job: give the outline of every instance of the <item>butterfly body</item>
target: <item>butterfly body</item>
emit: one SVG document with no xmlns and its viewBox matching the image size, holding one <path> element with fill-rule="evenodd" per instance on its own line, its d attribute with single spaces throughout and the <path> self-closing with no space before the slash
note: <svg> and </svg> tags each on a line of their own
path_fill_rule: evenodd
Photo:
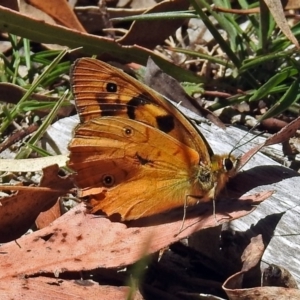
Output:
<svg viewBox="0 0 300 300">
<path fill-rule="evenodd" d="M 92 212 L 102 211 L 109 216 L 118 214 L 122 220 L 130 220 L 157 214 L 174 208 L 211 200 L 222 189 L 229 177 L 233 166 L 227 169 L 223 162 L 234 158 L 226 156 L 215 156 L 206 141 L 190 122 L 171 104 L 148 88 L 120 71 L 100 61 L 85 58 L 76 61 L 71 72 L 72 86 L 81 123 L 75 130 L 75 135 L 69 146 L 70 152 L 70 158 L 68 166 L 77 173 L 75 178 L 81 197 L 86 197 Z"/>
</svg>

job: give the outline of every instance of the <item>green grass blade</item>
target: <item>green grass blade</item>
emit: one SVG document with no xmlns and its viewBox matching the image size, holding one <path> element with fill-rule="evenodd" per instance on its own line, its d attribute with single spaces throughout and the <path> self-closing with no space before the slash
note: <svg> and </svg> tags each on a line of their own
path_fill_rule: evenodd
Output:
<svg viewBox="0 0 300 300">
<path fill-rule="evenodd" d="M 276 104 L 266 113 L 258 120 L 258 122 L 277 115 L 284 111 L 294 103 L 300 99 L 299 88 L 300 78 L 298 77 L 292 84 L 286 92 Z"/>
<path fill-rule="evenodd" d="M 64 102 L 67 94 L 66 92 L 59 100 L 53 108 L 53 109 L 44 121 L 43 123 L 30 139 L 27 144 L 34 145 L 38 142 L 43 135 L 56 116 L 58 110 Z M 23 159 L 28 157 L 32 151 L 32 148 L 25 145 L 25 146 L 21 148 L 19 152 L 16 156 L 16 159 Z"/>
<path fill-rule="evenodd" d="M 298 72 L 295 68 L 291 67 L 289 67 L 284 70 L 283 70 L 276 74 L 272 77 L 264 84 L 258 89 L 255 92 L 249 99 L 250 102 L 259 100 L 265 97 L 269 94 L 273 93 L 272 90 L 276 89 L 279 84 L 280 84 L 288 78 L 294 76 L 299 73 Z"/>
<path fill-rule="evenodd" d="M 49 72 L 51 72 L 67 52 L 66 49 L 59 54 L 49 67 L 48 69 L 47 69 L 35 80 L 30 88 L 21 99 L 17 105 L 11 110 L 10 114 L 13 119 L 18 115 L 19 111 L 19 105 L 20 105 L 28 99 L 28 98 L 35 90 L 40 84 L 45 77 L 46 77 Z M 10 120 L 6 119 L 4 119 L 2 125 L 1 123 L 0 132 L 1 134 L 6 130 L 10 123 Z"/>
</svg>

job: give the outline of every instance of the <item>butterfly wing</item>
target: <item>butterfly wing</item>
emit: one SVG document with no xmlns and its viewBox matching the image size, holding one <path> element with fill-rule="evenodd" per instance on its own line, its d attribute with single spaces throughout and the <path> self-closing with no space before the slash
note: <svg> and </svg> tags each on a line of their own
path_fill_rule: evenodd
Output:
<svg viewBox="0 0 300 300">
<path fill-rule="evenodd" d="M 70 74 L 72 90 L 76 100 L 77 109 L 82 123 L 94 118 L 101 116 L 118 116 L 142 122 L 156 128 L 169 135 L 198 152 L 201 163 L 208 164 L 213 153 L 210 147 L 202 135 L 185 117 L 179 110 L 161 96 L 149 88 L 125 73 L 101 61 L 89 58 L 81 58 L 76 61 L 72 67 Z"/>
<path fill-rule="evenodd" d="M 193 149 L 155 128 L 133 120 L 117 117 L 103 117 L 90 120 L 76 128 L 74 138 L 69 145 L 70 155 L 68 166 L 77 172 L 76 182 L 81 192 L 81 196 L 87 196 L 93 212 L 101 210 L 109 216 L 116 213 L 120 214 L 122 220 L 129 220 L 160 213 L 176 207 L 183 206 L 186 200 L 188 204 L 193 204 L 200 200 L 204 201 L 209 200 L 213 196 L 214 182 L 210 170 L 204 165 L 199 165 L 199 154 Z"/>
</svg>

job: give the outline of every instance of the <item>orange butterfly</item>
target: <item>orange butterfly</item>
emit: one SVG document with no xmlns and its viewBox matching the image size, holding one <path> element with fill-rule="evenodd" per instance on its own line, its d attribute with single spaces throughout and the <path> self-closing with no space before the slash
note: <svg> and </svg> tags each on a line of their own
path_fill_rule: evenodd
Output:
<svg viewBox="0 0 300 300">
<path fill-rule="evenodd" d="M 156 214 L 185 205 L 190 205 L 214 199 L 237 168 L 237 160 L 231 155 L 218 156 L 214 154 L 204 137 L 172 104 L 143 84 L 121 71 L 103 62 L 88 58 L 77 59 L 71 70 L 71 83 L 81 123 L 75 130 L 75 135 L 69 146 L 70 154 L 68 166 L 76 172 L 75 180 L 79 190 L 79 196 L 87 198 L 92 213 L 101 211 L 110 216 L 116 214 L 120 216 L 121 220 L 131 220 Z"/>
</svg>

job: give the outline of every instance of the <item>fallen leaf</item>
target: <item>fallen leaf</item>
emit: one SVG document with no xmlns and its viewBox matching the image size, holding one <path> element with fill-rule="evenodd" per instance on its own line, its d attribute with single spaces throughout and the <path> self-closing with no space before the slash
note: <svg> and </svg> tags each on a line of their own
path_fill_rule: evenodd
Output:
<svg viewBox="0 0 300 300">
<path fill-rule="evenodd" d="M 27 91 L 27 90 L 17 85 L 11 83 L 3 82 L 1 83 L 0 84 L 0 96 L 2 101 L 8 103 L 17 104 Z M 35 93 L 30 94 L 30 100 L 35 100 L 41 102 L 57 102 L 60 98 L 51 96 Z M 71 102 L 69 106 L 64 106 L 59 109 L 57 113 L 58 116 L 63 117 L 69 116 L 74 109 L 75 111 L 75 107 Z M 51 109 L 38 109 L 34 111 L 40 116 L 44 116 L 48 114 L 50 110 Z"/>
<path fill-rule="evenodd" d="M 114 287 L 106 285 L 99 285 L 98 283 L 91 280 L 64 280 L 40 276 L 36 278 L 9 278 L 0 281 L 1 299 L 4 300 L 15 299 L 30 300 L 35 299 L 52 300 L 56 299 L 63 300 L 82 300 L 86 299 L 93 300 L 103 299 L 107 300 L 126 299 L 130 291 L 130 287 Z M 139 292 L 137 291 L 131 300 L 142 300 L 143 298 Z"/>
<path fill-rule="evenodd" d="M 33 123 L 28 126 L 24 128 L 19 129 L 16 131 L 15 131 L 6 139 L 0 144 L 0 153 L 4 151 L 13 145 L 34 132 L 39 128 L 39 125 L 37 123 Z M 5 156 L 4 156 L 1 158 L 5 158 Z"/>
<path fill-rule="evenodd" d="M 241 290 L 226 291 L 229 296 L 230 293 L 229 299 L 232 300 L 260 300 L 273 299 L 288 300 L 295 299 L 300 299 L 300 291 L 297 289 L 288 289 L 280 287 L 258 287 L 256 288 L 243 289 Z"/>
<path fill-rule="evenodd" d="M 256 266 L 259 263 L 265 249 L 261 234 L 257 236 L 252 238 L 250 244 L 246 248 L 241 258 L 243 262 L 242 272 L 246 272 L 250 270 Z"/>
<path fill-rule="evenodd" d="M 27 90 L 15 84 L 5 82 L 1 82 L 0 85 L 0 93 L 2 101 L 8 103 L 17 104 L 27 91 Z M 30 96 L 30 100 L 31 99 L 39 101 L 58 101 L 59 97 L 53 97 L 45 95 L 34 93 L 33 92 Z"/>
<path fill-rule="evenodd" d="M 123 45 L 137 45 L 151 49 L 160 44 L 173 33 L 178 28 L 184 23 L 184 19 L 177 19 L 169 20 L 161 19 L 163 20 L 147 21 L 134 21 L 126 35 L 116 41 Z M 185 0 L 176 0 L 172 1 L 163 1 L 159 3 L 145 12 L 145 14 L 149 13 L 153 13 L 173 11 L 187 10 L 189 6 L 189 1 Z M 150 31 L 151 29 L 151 34 L 146 34 Z"/>
<path fill-rule="evenodd" d="M 149 57 L 147 63 L 146 71 L 144 79 L 146 85 L 153 89 L 164 96 L 179 104 L 197 114 L 200 116 L 203 116 L 219 127 L 225 129 L 225 126 L 217 116 L 207 109 L 203 107 L 193 98 L 188 95 L 184 90 L 178 81 L 169 75 L 163 72 L 154 62 L 151 57 Z M 176 97 L 173 96 L 176 95 Z"/>
<path fill-rule="evenodd" d="M 265 286 L 275 286 L 289 288 L 294 288 L 298 289 L 298 286 L 296 281 L 289 271 L 286 269 L 282 267 L 278 266 L 274 264 L 272 264 L 268 266 L 270 267 L 264 269 L 262 273 L 262 285 Z"/>
<path fill-rule="evenodd" d="M 50 1 L 36 0 L 27 0 L 28 3 L 42 11 L 50 16 L 55 20 L 61 25 L 63 25 L 69 28 L 77 30 L 81 32 L 85 32 L 84 28 L 78 20 L 76 16 L 71 8 L 67 2 L 68 1 L 62 0 L 54 0 Z"/>
<path fill-rule="evenodd" d="M 2 245 L 0 249 L 0 279 L 12 276 L 41 274 L 41 270 L 45 273 L 56 274 L 74 271 L 91 270 L 97 268 L 116 268 L 134 263 L 145 255 L 155 252 L 201 229 L 221 224 L 248 214 L 255 209 L 256 205 L 268 197 L 271 193 L 263 193 L 252 202 L 250 196 L 242 198 L 237 201 L 221 201 L 217 208 L 215 217 L 212 213 L 212 203 L 194 207 L 186 213 L 188 217 L 182 224 L 182 208 L 173 214 L 169 213 L 151 218 L 148 222 L 139 220 L 129 223 L 127 227 L 124 223 L 112 222 L 106 218 L 86 213 L 85 204 L 80 204 L 56 220 L 47 227 L 18 239 L 18 244 L 12 242 Z M 183 231 L 179 230 L 183 224 Z"/>
<path fill-rule="evenodd" d="M 300 117 L 298 117 L 298 118 L 291 122 L 279 131 L 267 139 L 266 138 L 265 142 L 255 147 L 254 147 L 245 153 L 240 159 L 239 169 L 240 169 L 263 147 L 268 146 L 275 144 L 281 143 L 287 140 L 295 135 L 297 130 L 300 128 Z"/>
<path fill-rule="evenodd" d="M 51 223 L 62 215 L 60 200 L 58 199 L 54 205 L 51 208 L 44 212 L 41 212 L 36 219 L 35 222 L 37 229 L 41 229 L 46 227 Z"/>
<path fill-rule="evenodd" d="M 243 284 L 249 285 L 248 281 L 245 284 L 245 275 L 255 267 L 259 267 L 259 263 L 263 254 L 264 246 L 261 234 L 251 239 L 251 242 L 245 250 L 242 257 L 243 261 L 243 266 L 241 271 L 228 278 L 223 285 L 224 290 L 230 299 L 234 300 L 243 299 L 248 300 L 281 299 L 285 300 L 290 299 L 298 299 L 300 296 L 300 292 L 298 289 L 290 288 L 292 289 L 273 287 L 263 287 L 243 288 Z"/>
<path fill-rule="evenodd" d="M 55 204 L 58 198 L 66 193 L 74 186 L 69 175 L 63 178 L 58 175 L 58 171 L 59 169 L 57 165 L 53 165 L 43 169 L 43 175 L 39 187 L 47 187 L 50 191 L 44 191 L 34 187 L 28 187 L 24 190 L 20 190 L 16 193 L 0 199 L 0 242 L 2 243 L 7 242 L 20 237 L 22 235 L 31 227 L 39 213 L 48 209 Z M 23 187 L 16 187 L 21 189 Z"/>
<path fill-rule="evenodd" d="M 270 11 L 276 23 L 281 30 L 288 39 L 299 49 L 299 45 L 298 41 L 292 32 L 286 19 L 281 1 L 282 0 L 264 0 L 265 5 L 266 4 Z"/>
</svg>

